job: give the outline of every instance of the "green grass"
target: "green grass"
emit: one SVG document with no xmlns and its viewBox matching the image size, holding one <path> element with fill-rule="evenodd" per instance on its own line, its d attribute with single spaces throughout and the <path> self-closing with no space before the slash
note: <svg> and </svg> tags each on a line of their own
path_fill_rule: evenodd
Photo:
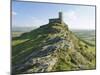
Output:
<svg viewBox="0 0 100 75">
<path fill-rule="evenodd" d="M 35 50 L 38 50 L 40 47 L 41 41 L 45 38 L 38 38 L 40 39 L 32 40 L 30 42 L 30 40 L 23 42 L 15 46 L 14 45 L 12 49 L 14 50 L 12 51 L 13 57 L 13 63 L 16 63 L 27 56 L 28 55 Z"/>
<path fill-rule="evenodd" d="M 73 32 L 68 31 L 68 28 L 63 26 L 64 25 L 56 24 L 56 23 L 52 25 L 48 25 L 42 26 L 39 28 L 29 32 L 25 33 L 17 33 L 17 32 L 12 36 L 21 35 L 17 37 L 13 37 L 12 44 L 12 63 L 13 65 L 18 64 L 26 62 L 21 60 L 23 60 L 29 55 L 33 52 L 40 50 L 42 50 L 40 49 L 46 45 L 52 45 L 50 44 L 61 45 L 61 46 L 63 45 L 59 43 L 49 42 L 47 41 L 48 39 L 58 37 L 62 37 L 73 44 L 74 46 L 70 49 L 71 48 L 66 48 L 66 47 L 62 49 L 60 49 L 56 52 L 58 56 L 55 56 L 59 59 L 58 60 L 53 69 L 51 70 L 54 71 L 60 71 L 71 70 L 75 70 L 82 69 L 77 66 L 80 64 L 82 64 L 83 67 L 85 65 L 86 68 L 84 69 L 91 69 L 91 67 L 95 67 L 95 44 L 94 44 L 90 42 L 92 38 L 92 42 L 95 42 L 95 35 L 92 35 L 92 31 L 90 36 L 89 32 L 83 31 L 79 32 L 81 31 L 75 32 L 75 36 Z M 46 43 L 43 42 L 46 41 Z"/>
<path fill-rule="evenodd" d="M 78 37 L 83 41 L 88 44 L 93 45 L 91 46 L 95 45 L 95 41 L 96 39 L 95 34 L 95 30 L 72 30 L 75 34 L 76 36 L 77 34 L 77 38 Z"/>
<path fill-rule="evenodd" d="M 13 40 L 12 42 L 12 46 L 15 46 L 28 40 L 29 39 L 25 39 L 23 40 Z"/>
</svg>

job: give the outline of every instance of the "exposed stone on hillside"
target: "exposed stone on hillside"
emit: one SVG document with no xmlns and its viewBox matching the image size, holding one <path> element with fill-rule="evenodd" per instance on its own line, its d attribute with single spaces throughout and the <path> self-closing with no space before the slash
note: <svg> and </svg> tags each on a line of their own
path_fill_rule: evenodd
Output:
<svg viewBox="0 0 100 75">
<path fill-rule="evenodd" d="M 13 74 L 18 73 L 26 73 L 43 72 L 57 71 L 74 70 L 87 69 L 91 69 L 95 68 L 95 64 L 92 62 L 95 61 L 95 55 L 93 55 L 94 53 L 89 52 L 88 49 L 90 46 L 85 43 L 79 39 L 70 31 L 69 30 L 67 25 L 63 23 L 64 24 L 55 23 L 51 23 L 53 24 L 48 24 L 40 27 L 40 28 L 33 30 L 30 32 L 22 34 L 21 36 L 16 38 L 16 40 L 23 39 L 28 39 L 28 41 L 26 41 L 17 45 L 13 47 L 14 52 L 12 53 L 16 52 L 16 56 L 13 56 L 13 65 L 12 69 Z M 90 59 L 89 57 L 90 53 L 92 57 Z M 19 50 L 18 52 L 16 51 Z"/>
</svg>

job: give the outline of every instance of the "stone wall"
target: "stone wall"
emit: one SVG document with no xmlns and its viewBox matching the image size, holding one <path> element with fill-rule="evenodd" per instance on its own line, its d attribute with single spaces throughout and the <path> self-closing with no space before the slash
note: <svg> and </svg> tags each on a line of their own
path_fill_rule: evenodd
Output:
<svg viewBox="0 0 100 75">
<path fill-rule="evenodd" d="M 49 19 L 49 23 L 62 23 L 59 18 L 57 19 Z"/>
</svg>

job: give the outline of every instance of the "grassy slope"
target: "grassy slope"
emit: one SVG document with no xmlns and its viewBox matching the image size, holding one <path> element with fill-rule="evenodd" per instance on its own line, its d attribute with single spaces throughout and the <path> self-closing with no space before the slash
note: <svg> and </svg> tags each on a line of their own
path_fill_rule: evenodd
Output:
<svg viewBox="0 0 100 75">
<path fill-rule="evenodd" d="M 89 42 L 89 44 L 84 41 L 82 39 L 78 42 L 79 46 L 75 45 L 77 46 L 76 49 L 77 51 L 74 53 L 72 53 L 70 49 L 68 50 L 67 54 L 63 54 L 66 52 L 64 50 L 64 53 L 62 49 L 62 52 L 60 54 L 58 63 L 57 63 L 53 69 L 53 71 L 61 71 L 70 70 L 74 70 L 89 69 L 94 69 L 95 67 L 95 62 L 96 64 L 95 59 L 95 46 L 90 44 Z M 82 66 L 83 66 L 84 67 L 79 67 L 77 67 L 81 65 L 78 64 L 83 64 Z M 76 42 L 78 41 L 75 41 L 74 44 L 78 44 Z M 84 66 L 84 65 L 86 65 L 88 66 L 85 66 L 85 69 Z M 74 41 L 74 36 L 73 39 Z M 64 57 L 66 58 L 63 58 Z"/>
<path fill-rule="evenodd" d="M 12 49 L 12 61 L 13 65 L 16 64 L 21 63 L 25 63 L 20 60 L 22 60 L 33 51 L 38 50 L 44 45 L 42 44 L 40 44 L 44 41 L 49 40 L 47 39 L 53 37 L 57 36 L 61 36 L 60 37 L 64 35 L 60 34 L 55 34 L 60 31 L 59 30 L 64 30 L 65 28 L 66 27 L 56 26 L 57 24 L 53 25 L 50 26 L 50 24 L 47 28 L 47 26 L 41 27 L 38 29 L 34 30 L 29 33 L 25 33 L 21 35 L 21 36 L 17 38 L 13 38 Z M 87 69 L 90 69 L 91 67 L 91 69 L 95 67 L 95 57 L 94 59 L 95 55 L 95 46 L 92 46 L 87 43 L 82 39 L 79 41 L 75 41 L 76 37 L 75 36 L 71 36 L 73 37 L 69 37 L 73 39 L 74 44 L 76 44 L 76 48 L 77 52 L 76 53 L 72 53 L 70 49 L 69 49 L 67 53 L 66 54 L 64 50 L 61 50 L 61 52 L 58 52 L 59 61 L 58 62 L 52 70 L 53 71 L 69 70 L 77 70 L 81 68 L 77 67 L 78 65 L 79 64 L 83 63 L 85 65 L 89 65 L 87 67 Z M 53 32 L 57 29 L 59 31 L 55 32 Z M 71 34 L 70 36 L 75 34 L 71 33 L 70 33 Z M 87 64 L 87 63 L 85 64 L 85 61 L 89 63 Z M 48 44 L 53 44 L 49 42 Z M 74 55 L 77 54 L 77 56 Z M 93 58 L 94 60 L 92 60 Z M 81 58 L 78 58 L 79 57 Z"/>
</svg>

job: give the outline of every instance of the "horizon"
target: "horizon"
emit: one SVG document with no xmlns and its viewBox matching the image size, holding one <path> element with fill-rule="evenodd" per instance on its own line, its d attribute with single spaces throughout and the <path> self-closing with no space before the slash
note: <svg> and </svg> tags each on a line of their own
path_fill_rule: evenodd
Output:
<svg viewBox="0 0 100 75">
<path fill-rule="evenodd" d="M 12 32 L 29 32 L 33 30 L 39 28 L 37 27 L 12 27 Z M 74 29 L 68 28 L 72 31 L 95 31 L 97 29 Z"/>
<path fill-rule="evenodd" d="M 68 25 L 69 29 L 90 29 L 95 30 L 95 6 L 87 6 L 79 5 L 59 4 L 47 3 L 31 2 L 32 3 L 28 2 L 19 2 L 13 1 L 12 4 L 12 27 L 41 27 L 39 26 L 44 25 L 48 23 L 49 23 L 49 19 L 54 18 L 58 18 L 58 13 L 60 10 L 63 14 L 63 21 Z"/>
</svg>

